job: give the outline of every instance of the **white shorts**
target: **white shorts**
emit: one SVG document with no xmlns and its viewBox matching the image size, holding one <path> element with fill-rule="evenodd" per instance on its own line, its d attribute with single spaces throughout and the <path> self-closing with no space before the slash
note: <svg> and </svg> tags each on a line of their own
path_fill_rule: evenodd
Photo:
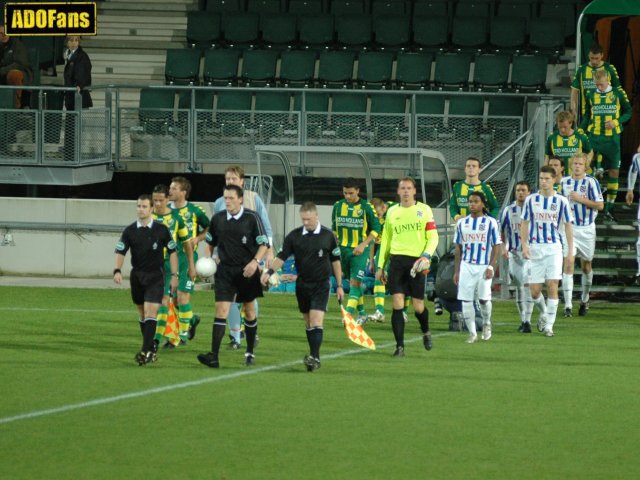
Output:
<svg viewBox="0 0 640 480">
<path fill-rule="evenodd" d="M 574 248 L 576 252 L 575 255 L 587 261 L 592 261 L 595 255 L 596 235 L 596 227 L 594 222 L 592 224 L 584 226 L 574 226 L 573 230 L 574 236 Z"/>
<path fill-rule="evenodd" d="M 527 272 L 527 268 L 526 266 L 529 261 L 523 257 L 521 251 L 511 251 L 509 254 L 509 272 L 511 284 L 516 287 L 521 287 L 528 284 Z"/>
<path fill-rule="evenodd" d="M 562 254 L 563 258 L 567 257 L 568 255 L 568 244 L 565 233 L 563 231 L 560 235 L 560 236 L 562 240 Z M 575 231 L 575 224 L 574 227 L 574 239 L 573 250 L 572 254 L 575 258 L 576 254 L 576 250 Z"/>
<path fill-rule="evenodd" d="M 491 300 L 491 286 L 492 280 L 484 278 L 485 273 L 487 269 L 487 265 L 476 265 L 465 262 L 461 262 L 457 299 L 463 301 L 473 301 L 476 297 L 476 292 L 478 300 Z"/>
<path fill-rule="evenodd" d="M 548 280 L 559 280 L 562 278 L 563 262 L 562 250 L 559 245 L 540 244 L 540 245 L 535 244 L 530 246 L 530 259 L 527 265 L 528 272 L 527 276 L 530 284 L 543 284 Z"/>
</svg>

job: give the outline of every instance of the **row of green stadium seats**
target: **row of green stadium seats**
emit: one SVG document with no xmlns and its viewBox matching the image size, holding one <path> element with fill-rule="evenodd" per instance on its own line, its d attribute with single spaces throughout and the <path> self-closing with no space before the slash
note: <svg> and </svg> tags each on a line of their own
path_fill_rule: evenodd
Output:
<svg viewBox="0 0 640 480">
<path fill-rule="evenodd" d="M 271 50 L 253 50 L 220 49 L 205 51 L 202 73 L 203 85 L 227 85 L 303 87 L 323 87 L 342 88 L 353 87 L 377 89 L 388 88 L 467 90 L 471 87 L 477 90 L 488 90 L 545 91 L 548 59 L 545 55 L 523 55 L 493 54 L 439 53 L 434 55 L 422 52 L 406 52 L 398 54 L 376 51 L 362 52 L 358 55 L 350 51 L 323 51 L 319 53 L 299 50 L 278 52 Z M 167 84 L 181 85 L 200 84 L 200 51 L 191 49 L 169 49 L 166 54 L 165 75 Z M 469 79 L 472 62 L 475 62 L 473 78 Z M 431 71 L 435 62 L 433 78 Z"/>
<path fill-rule="evenodd" d="M 490 22 L 470 15 L 454 17 L 450 26 L 447 18 L 442 16 L 393 14 L 378 16 L 355 14 L 333 15 L 329 14 L 303 15 L 272 13 L 259 15 L 254 13 L 241 13 L 189 12 L 187 20 L 187 42 L 191 47 L 204 49 L 222 46 L 248 48 L 258 47 L 280 49 L 367 49 L 418 50 L 435 51 L 445 49 L 476 51 L 496 50 L 512 52 L 526 50 L 559 54 L 564 51 L 566 19 L 562 18 L 534 18 L 529 20 L 519 17 L 493 17 Z"/>
</svg>

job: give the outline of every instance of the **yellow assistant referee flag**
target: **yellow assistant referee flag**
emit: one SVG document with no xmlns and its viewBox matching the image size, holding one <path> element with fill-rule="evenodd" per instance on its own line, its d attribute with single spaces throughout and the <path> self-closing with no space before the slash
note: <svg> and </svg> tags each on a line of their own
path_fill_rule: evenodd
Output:
<svg viewBox="0 0 640 480">
<path fill-rule="evenodd" d="M 372 350 L 376 350 L 375 343 L 368 335 L 361 326 L 355 322 L 351 314 L 346 311 L 341 302 L 339 302 L 341 310 L 343 324 L 345 328 L 347 336 L 351 341 L 359 345 Z"/>
</svg>

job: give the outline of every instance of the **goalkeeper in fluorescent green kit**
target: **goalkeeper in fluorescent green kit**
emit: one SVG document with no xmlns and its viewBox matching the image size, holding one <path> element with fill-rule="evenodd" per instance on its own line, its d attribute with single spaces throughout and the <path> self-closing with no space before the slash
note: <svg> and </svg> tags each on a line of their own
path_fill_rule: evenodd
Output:
<svg viewBox="0 0 640 480">
<path fill-rule="evenodd" d="M 438 245 L 438 235 L 432 211 L 429 206 L 416 200 L 416 183 L 411 177 L 405 177 L 399 181 L 398 187 L 399 203 L 388 210 L 381 242 L 376 274 L 376 279 L 388 284 L 388 288 L 393 300 L 392 328 L 396 343 L 396 348 L 393 357 L 404 357 L 404 326 L 403 309 L 406 296 L 411 295 L 415 314 L 423 334 L 423 344 L 426 350 L 432 350 L 432 341 L 428 318 L 428 312 L 425 307 L 424 300 L 426 277 L 430 264 L 430 260 Z M 385 272 L 388 263 L 388 273 Z"/>
<path fill-rule="evenodd" d="M 354 178 L 348 178 L 343 185 L 343 199 L 335 203 L 332 212 L 332 229 L 336 235 L 340 249 L 343 278 L 349 278 L 350 284 L 350 290 L 347 305 L 347 311 L 353 315 L 358 308 L 358 323 L 363 324 L 366 320 L 362 295 L 362 281 L 364 277 L 369 255 L 370 244 L 380 235 L 381 228 L 377 216 L 369 202 L 359 197 L 360 188 Z"/>
</svg>

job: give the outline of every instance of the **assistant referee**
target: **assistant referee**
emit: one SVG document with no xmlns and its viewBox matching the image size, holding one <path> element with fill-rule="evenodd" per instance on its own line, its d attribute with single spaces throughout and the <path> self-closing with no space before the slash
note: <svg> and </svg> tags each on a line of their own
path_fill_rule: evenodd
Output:
<svg viewBox="0 0 640 480">
<path fill-rule="evenodd" d="M 389 261 L 388 280 L 388 291 L 392 296 L 393 304 L 392 325 L 396 346 L 393 356 L 398 357 L 404 356 L 404 324 L 403 311 L 405 296 L 411 295 L 415 314 L 419 322 L 423 336 L 423 343 L 426 350 L 431 350 L 432 342 L 428 319 L 428 312 L 424 306 L 425 276 L 418 272 L 416 275 L 416 265 L 428 267 L 438 244 L 438 235 L 431 208 L 426 204 L 416 201 L 416 183 L 411 177 L 399 179 L 397 192 L 401 202 L 390 208 L 387 213 L 381 242 L 376 274 L 377 279 L 387 284 L 386 266 Z"/>
<path fill-rule="evenodd" d="M 131 297 L 139 312 L 140 329 L 143 337 L 142 349 L 135 357 L 136 362 L 141 366 L 156 360 L 156 347 L 154 343 L 157 321 L 157 313 L 162 301 L 164 289 L 164 249 L 170 254 L 169 259 L 171 270 L 171 290 L 175 291 L 178 285 L 177 273 L 178 269 L 178 260 L 176 250 L 176 244 L 166 226 L 152 220 L 152 199 L 150 195 L 145 194 L 138 196 L 137 205 L 137 221 L 131 224 L 125 228 L 115 249 L 115 268 L 113 272 L 113 279 L 116 284 L 122 284 L 122 275 L 121 271 L 126 253 L 130 248 L 132 270 L 130 275 Z"/>
<path fill-rule="evenodd" d="M 296 294 L 299 310 L 303 315 L 310 352 L 303 360 L 309 372 L 320 368 L 320 349 L 323 338 L 323 322 L 329 299 L 331 273 L 335 276 L 338 286 L 335 294 L 341 302 L 345 294 L 342 288 L 342 272 L 340 258 L 340 250 L 333 232 L 320 224 L 316 205 L 311 202 L 304 202 L 300 208 L 300 217 L 303 225 L 291 231 L 285 238 L 282 250 L 273 261 L 270 269 L 262 274 L 261 281 L 265 286 L 270 276 L 283 265 L 288 258 L 293 254 L 298 274 L 296 285 Z"/>
</svg>

